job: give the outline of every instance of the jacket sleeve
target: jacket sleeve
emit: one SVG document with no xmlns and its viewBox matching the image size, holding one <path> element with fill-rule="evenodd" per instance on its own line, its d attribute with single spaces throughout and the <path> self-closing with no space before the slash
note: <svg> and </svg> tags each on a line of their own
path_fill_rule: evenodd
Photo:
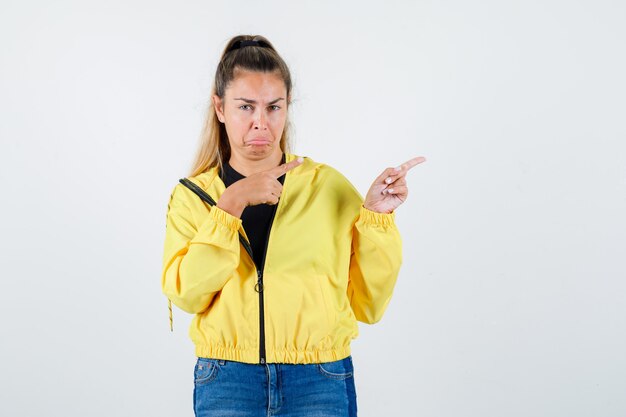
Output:
<svg viewBox="0 0 626 417">
<path fill-rule="evenodd" d="M 352 247 L 350 260 L 348 288 L 347 292 L 352 309 L 358 321 L 370 324 L 378 322 L 382 317 L 390 301 L 402 261 L 402 246 L 400 234 L 395 222 L 395 213 L 378 213 L 367 209 L 361 205 L 359 216 L 353 226 Z"/>
<path fill-rule="evenodd" d="M 162 291 L 176 306 L 189 313 L 198 313 L 206 310 L 215 296 L 223 287 L 233 274 L 239 263 L 240 249 L 238 230 L 242 220 L 215 206 L 211 206 L 210 210 L 198 227 L 194 222 L 190 210 L 181 198 L 181 185 L 177 185 L 171 194 L 166 217 L 166 227 L 161 285 Z"/>
</svg>

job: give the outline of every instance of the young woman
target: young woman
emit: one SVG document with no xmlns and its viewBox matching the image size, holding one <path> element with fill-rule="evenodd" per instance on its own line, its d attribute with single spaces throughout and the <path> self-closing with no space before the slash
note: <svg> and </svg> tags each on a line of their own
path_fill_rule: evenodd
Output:
<svg viewBox="0 0 626 417">
<path fill-rule="evenodd" d="M 401 263 L 401 239 L 394 220 L 394 210 L 406 199 L 408 191 L 405 177 L 409 169 L 426 159 L 419 157 L 379 174 L 364 199 L 344 176 L 330 166 L 290 153 L 288 129 L 288 112 L 292 88 L 289 70 L 270 42 L 262 36 L 237 36 L 229 41 L 216 70 L 212 100 L 200 148 L 191 175 L 173 188 L 168 205 L 161 288 L 168 299 L 184 311 L 195 314 L 189 331 L 198 358 L 194 370 L 194 409 L 196 416 L 356 416 L 357 406 L 350 341 L 358 336 L 357 322 L 374 323 L 380 320 L 391 298 Z"/>
</svg>

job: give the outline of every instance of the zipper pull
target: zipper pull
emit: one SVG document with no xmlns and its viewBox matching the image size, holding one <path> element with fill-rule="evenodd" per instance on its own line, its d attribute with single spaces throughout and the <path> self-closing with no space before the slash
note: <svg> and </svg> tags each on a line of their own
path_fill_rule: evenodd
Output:
<svg viewBox="0 0 626 417">
<path fill-rule="evenodd" d="M 257 278 L 258 276 L 257 282 L 255 285 L 255 291 L 259 293 L 263 291 L 262 275 L 260 270 L 257 269 Z"/>
</svg>

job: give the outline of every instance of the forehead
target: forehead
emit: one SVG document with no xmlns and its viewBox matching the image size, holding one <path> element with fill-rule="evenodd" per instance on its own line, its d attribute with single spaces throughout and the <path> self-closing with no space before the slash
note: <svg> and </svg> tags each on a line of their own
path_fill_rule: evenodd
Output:
<svg viewBox="0 0 626 417">
<path fill-rule="evenodd" d="M 235 73 L 235 78 L 229 84 L 225 92 L 226 97 L 230 98 L 239 97 L 244 97 L 250 99 L 266 101 L 273 100 L 278 97 L 284 97 L 286 90 L 284 82 L 278 73 L 274 72 L 261 72 L 240 70 Z"/>
</svg>

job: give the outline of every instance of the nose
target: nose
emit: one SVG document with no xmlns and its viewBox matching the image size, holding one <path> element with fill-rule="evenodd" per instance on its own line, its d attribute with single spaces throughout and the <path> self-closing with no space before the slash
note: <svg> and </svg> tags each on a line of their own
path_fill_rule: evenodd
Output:
<svg viewBox="0 0 626 417">
<path fill-rule="evenodd" d="M 254 128 L 257 129 L 262 129 L 260 130 L 266 129 L 266 118 L 263 112 L 260 108 L 254 118 Z"/>
</svg>

